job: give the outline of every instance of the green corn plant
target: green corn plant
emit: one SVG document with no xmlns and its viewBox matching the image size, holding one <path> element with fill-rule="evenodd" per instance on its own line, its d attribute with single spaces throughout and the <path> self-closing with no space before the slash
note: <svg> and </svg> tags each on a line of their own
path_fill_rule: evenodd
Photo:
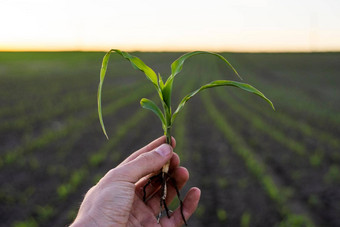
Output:
<svg viewBox="0 0 340 227">
<path fill-rule="evenodd" d="M 171 131 L 176 117 L 190 99 L 204 89 L 222 86 L 233 86 L 254 94 L 266 100 L 271 106 L 275 111 L 275 109 L 271 101 L 261 92 L 251 85 L 235 81 L 227 80 L 216 80 L 204 85 L 185 96 L 178 105 L 174 112 L 172 111 L 171 104 L 171 99 L 174 80 L 177 75 L 181 72 L 184 62 L 189 58 L 196 55 L 205 54 L 209 54 L 217 57 L 221 60 L 241 79 L 242 79 L 234 68 L 222 55 L 215 53 L 203 51 L 197 51 L 186 53 L 180 57 L 171 64 L 171 74 L 165 82 L 159 73 L 158 75 L 139 58 L 128 53 L 117 49 L 111 49 L 103 58 L 100 74 L 100 79 L 97 98 L 98 104 L 98 113 L 101 126 L 106 137 L 108 137 L 103 121 L 102 113 L 101 100 L 102 88 L 108 65 L 109 58 L 112 53 L 115 52 L 130 62 L 133 68 L 137 69 L 143 72 L 148 80 L 153 84 L 160 99 L 162 107 L 162 110 L 151 100 L 144 98 L 141 99 L 140 103 L 143 108 L 150 110 L 160 119 L 166 140 L 167 144 L 171 144 Z M 169 168 L 169 163 L 162 167 L 161 176 L 164 185 L 162 185 L 161 208 L 160 214 L 162 210 L 162 203 L 168 214 L 168 211 L 165 202 L 167 192 L 166 189 L 166 180 L 163 180 L 169 175 L 167 175 Z M 182 212 L 182 218 L 186 224 L 184 217 Z"/>
</svg>

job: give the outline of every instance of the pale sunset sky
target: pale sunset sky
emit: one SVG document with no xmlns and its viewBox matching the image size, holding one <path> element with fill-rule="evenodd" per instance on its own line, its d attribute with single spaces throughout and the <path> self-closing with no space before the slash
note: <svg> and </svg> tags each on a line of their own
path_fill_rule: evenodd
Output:
<svg viewBox="0 0 340 227">
<path fill-rule="evenodd" d="M 340 51 L 340 0 L 253 0 L 203 0 L 173 0 L 169 1 L 155 0 L 131 0 L 127 1 L 103 0 L 1 0 L 0 9 L 0 51 L 31 50 L 93 50 L 106 51 L 112 47 L 129 51 L 135 50 L 144 51 L 187 51 L 191 50 L 236 51 L 250 52 L 261 51 Z"/>
</svg>

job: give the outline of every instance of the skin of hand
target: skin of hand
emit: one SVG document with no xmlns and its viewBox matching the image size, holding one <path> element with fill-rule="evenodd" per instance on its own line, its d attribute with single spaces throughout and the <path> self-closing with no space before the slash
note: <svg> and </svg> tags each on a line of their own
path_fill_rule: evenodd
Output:
<svg viewBox="0 0 340 227">
<path fill-rule="evenodd" d="M 180 226 L 184 225 L 179 207 L 171 214 L 170 218 L 162 217 L 158 225 L 156 216 L 158 215 L 160 207 L 160 181 L 155 180 L 146 188 L 147 200 L 143 203 L 143 187 L 148 181 L 151 176 L 158 172 L 167 161 L 170 160 L 170 167 L 169 174 L 176 181 L 178 189 L 182 188 L 189 178 L 189 172 L 183 167 L 178 166 L 180 161 L 178 155 L 173 152 L 176 142 L 172 137 L 172 147 L 166 143 L 166 139 L 164 136 L 159 138 L 132 154 L 115 168 L 110 170 L 100 181 L 87 192 L 72 227 L 81 226 L 162 226 L 169 227 Z M 183 201 L 183 214 L 187 221 L 196 209 L 200 198 L 200 190 L 194 187 L 189 190 Z M 168 205 L 177 195 L 174 187 L 168 183 L 168 192 L 166 201 Z"/>
</svg>

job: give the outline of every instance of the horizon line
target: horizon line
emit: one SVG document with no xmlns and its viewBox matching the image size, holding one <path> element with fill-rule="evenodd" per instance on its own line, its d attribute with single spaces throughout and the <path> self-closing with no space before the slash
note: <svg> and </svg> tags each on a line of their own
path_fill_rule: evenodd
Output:
<svg viewBox="0 0 340 227">
<path fill-rule="evenodd" d="M 299 48 L 293 49 L 289 49 L 285 50 L 281 49 L 240 49 L 234 48 L 236 49 L 226 49 L 220 48 L 222 49 L 208 48 L 180 48 L 166 49 L 156 48 L 158 49 L 150 48 L 151 49 L 145 48 L 140 49 L 138 48 L 117 48 L 127 52 L 160 52 L 158 53 L 165 52 L 190 52 L 200 50 L 213 52 L 232 53 L 333 53 L 340 52 L 340 48 L 338 49 L 323 49 L 315 50 L 297 49 Z M 101 48 L 95 49 L 97 48 L 18 48 L 14 49 L 10 48 L 3 48 L 5 49 L 0 48 L 0 52 L 4 53 L 5 52 L 11 53 L 18 52 L 77 52 L 107 52 L 112 49 L 117 49 L 115 48 L 105 49 Z"/>
<path fill-rule="evenodd" d="M 130 52 L 189 52 L 198 50 L 202 51 L 221 52 L 253 53 L 296 53 L 333 52 L 340 52 L 340 46 L 336 45 L 328 46 L 306 45 L 305 46 L 297 45 L 247 45 L 187 45 L 182 43 L 174 45 L 149 45 L 117 43 L 108 44 L 80 45 L 68 43 L 66 44 L 58 44 L 45 45 L 23 44 L 13 45 L 15 44 L 0 45 L 0 52 L 106 52 L 112 49 L 118 49 Z"/>
</svg>

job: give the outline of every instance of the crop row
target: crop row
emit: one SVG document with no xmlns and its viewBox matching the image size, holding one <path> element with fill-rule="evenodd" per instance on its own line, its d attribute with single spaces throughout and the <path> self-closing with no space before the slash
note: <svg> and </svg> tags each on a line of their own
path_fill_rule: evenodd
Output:
<svg viewBox="0 0 340 227">
<path fill-rule="evenodd" d="M 214 122 L 216 127 L 223 133 L 235 152 L 242 157 L 244 161 L 246 166 L 249 170 L 261 183 L 264 189 L 267 193 L 269 197 L 277 203 L 279 211 L 284 218 L 284 222 L 289 222 L 294 219 L 298 219 L 303 222 L 308 226 L 313 226 L 313 223 L 310 218 L 304 214 L 300 214 L 296 213 L 298 211 L 292 211 L 292 207 L 288 202 L 288 196 L 285 190 L 282 186 L 278 184 L 273 175 L 268 170 L 268 166 L 264 163 L 260 157 L 256 155 L 242 138 L 242 136 L 238 135 L 236 130 L 232 128 L 228 122 L 222 114 L 217 109 L 213 103 L 208 92 L 207 92 L 201 96 L 206 109 L 210 117 Z"/>
<path fill-rule="evenodd" d="M 308 153 L 312 165 L 319 165 L 319 156 L 325 154 L 325 151 L 320 150 L 329 150 L 328 154 L 331 158 L 331 163 L 339 160 L 337 153 L 333 151 L 339 149 L 339 142 L 335 136 L 328 132 L 316 128 L 305 122 L 292 117 L 282 110 L 281 109 L 281 102 L 278 102 L 278 109 L 275 113 L 267 110 L 267 108 L 262 108 L 262 106 L 257 104 L 251 100 L 246 100 L 247 96 L 236 93 L 233 93 L 233 98 L 222 90 L 218 90 L 219 96 L 224 97 L 223 101 L 230 104 L 230 108 L 238 115 L 248 122 L 256 129 L 283 146 L 301 155 Z M 247 114 L 251 111 L 251 115 Z M 311 153 L 314 154 L 310 156 Z"/>
<path fill-rule="evenodd" d="M 56 195 L 51 195 L 52 198 L 60 198 L 56 201 L 69 201 L 69 197 L 72 193 L 76 192 L 83 183 L 84 185 L 84 181 L 88 181 L 89 176 L 88 175 L 92 176 L 91 182 L 93 183 L 96 178 L 93 174 L 91 169 L 95 169 L 99 166 L 104 162 L 112 161 L 116 162 L 121 157 L 117 156 L 121 153 L 117 152 L 111 155 L 110 152 L 112 152 L 117 144 L 139 121 L 144 121 L 141 119 L 145 118 L 146 114 L 144 111 L 140 111 L 133 115 L 124 122 L 117 128 L 116 128 L 111 140 L 104 144 L 94 152 L 86 157 L 85 161 L 81 165 L 73 169 L 67 169 L 67 176 L 70 176 L 64 182 L 58 185 L 56 191 L 55 190 Z M 125 107 L 120 104 L 116 102 L 116 108 L 111 108 L 109 107 L 105 108 L 105 117 L 111 117 L 118 110 Z M 54 214 L 62 212 L 56 208 L 49 218 L 45 218 L 43 222 L 48 222 L 52 218 Z M 62 170 L 53 170 L 51 177 L 53 178 L 58 177 L 58 172 Z M 81 134 L 82 131 L 87 131 L 83 127 L 83 129 L 74 134 Z M 43 214 L 37 213 L 37 221 L 38 220 L 42 219 L 39 217 Z M 51 166 L 47 166 L 46 172 L 50 172 Z M 47 204 L 51 207 L 56 207 L 57 204 Z M 28 220 L 22 221 L 25 223 L 28 221 L 33 221 L 29 217 Z M 127 101 L 124 105 L 127 105 L 131 102 L 128 100 L 124 100 Z M 72 150 L 68 150 L 68 156 L 71 154 Z M 57 173 L 57 175 L 53 176 L 53 172 Z M 36 210 L 32 210 L 32 212 L 36 213 Z M 66 208 L 64 206 L 63 210 Z"/>
<path fill-rule="evenodd" d="M 56 118 L 66 114 L 68 115 L 74 113 L 74 111 L 83 111 L 95 103 L 88 100 L 94 100 L 95 91 L 91 92 L 86 89 L 82 89 L 58 97 L 59 101 L 55 100 L 47 100 L 46 103 L 42 102 L 39 102 L 38 106 L 44 106 L 44 108 L 36 111 L 29 111 L 25 105 L 22 109 L 27 111 L 18 111 L 8 108 L 11 116 L 15 113 L 16 117 L 15 116 L 8 119 L 2 124 L 0 128 L 0 132 L 12 130 L 12 131 L 25 129 L 28 125 L 32 125 L 45 122 L 53 118 Z M 134 84 L 124 87 L 119 87 L 115 89 L 108 91 L 105 97 L 118 94 L 128 90 L 129 89 L 133 89 L 137 86 Z M 29 103 L 27 99 L 24 103 Z M 6 119 L 6 116 L 1 118 Z M 105 100 L 102 101 L 105 102 Z"/>
<path fill-rule="evenodd" d="M 97 113 L 83 113 L 80 118 L 76 118 L 68 116 L 67 119 L 66 129 L 63 129 L 64 134 L 57 131 L 52 132 L 48 127 L 31 143 L 21 147 L 21 152 L 12 152 L 16 150 L 7 151 L 1 158 L 7 159 L 2 167 L 8 167 L 17 164 L 23 166 L 28 162 L 40 165 L 35 156 L 40 153 L 44 153 L 43 149 L 48 148 L 62 141 L 62 146 L 58 145 L 56 154 L 62 159 L 68 159 L 71 153 L 71 148 L 74 148 L 74 141 L 83 140 L 82 136 L 88 131 L 88 126 L 97 120 Z M 111 139 L 109 143 L 87 157 L 84 165 L 71 169 L 60 168 L 59 164 L 54 164 L 46 166 L 46 172 L 55 178 L 59 173 L 65 174 L 70 176 L 68 180 L 58 186 L 55 192 L 58 196 L 58 198 L 64 201 L 69 200 L 69 196 L 75 190 L 79 190 L 79 186 L 85 183 L 83 182 L 88 180 L 88 175 L 92 176 L 92 184 L 96 178 L 98 180 L 98 175 L 91 174 L 90 169 L 97 169 L 102 163 L 110 160 L 109 156 L 116 161 L 120 158 L 118 151 L 113 154 L 108 154 L 113 148 L 118 141 L 128 133 L 134 132 L 132 128 L 146 116 L 146 112 L 142 111 L 131 117 L 117 129 L 113 140 Z M 123 89 L 113 90 L 113 92 L 106 92 L 103 102 L 110 96 L 115 98 L 115 102 L 104 105 L 104 119 L 115 112 L 122 109 L 131 102 L 136 101 L 141 97 L 146 95 L 150 92 L 149 88 L 133 86 L 129 86 Z M 26 224 L 32 224 L 36 223 L 34 220 L 45 223 L 56 214 L 62 211 L 54 209 L 50 214 L 45 214 L 41 211 L 51 209 L 31 209 L 31 216 L 22 222 L 15 222 L 15 225 Z M 57 205 L 53 203 L 46 204 L 45 208 L 54 207 Z M 41 171 L 41 168 L 34 167 L 31 171 Z M 49 162 L 45 154 L 44 157 L 45 160 L 40 160 Z M 126 97 L 127 90 L 129 94 Z M 84 111 L 87 109 L 84 105 Z M 121 92 L 121 96 L 117 95 Z M 43 184 L 39 186 L 45 187 Z M 50 115 L 47 119 L 52 117 Z M 58 174 L 53 176 L 54 173 Z M 40 218 L 44 216 L 46 218 Z M 50 137 L 46 135 L 51 135 Z M 13 161 L 8 161 L 8 159 Z"/>
<path fill-rule="evenodd" d="M 333 82 L 337 80 L 338 76 L 338 64 L 334 55 L 320 54 L 313 55 L 306 55 L 286 56 L 282 55 L 275 58 L 278 60 L 275 67 L 272 66 L 275 62 L 274 58 L 262 55 L 266 61 L 261 61 L 260 58 L 254 58 L 248 62 L 247 68 L 256 73 L 257 77 L 262 77 L 271 82 L 283 86 L 301 90 L 308 97 L 312 99 L 315 103 L 322 104 L 326 104 L 333 108 L 338 109 L 337 101 L 336 100 L 340 93 L 336 86 Z M 297 64 L 292 60 L 298 56 L 301 57 L 300 62 Z M 278 63 L 283 60 L 287 62 Z"/>
<path fill-rule="evenodd" d="M 17 147 L 1 154 L 0 159 L 0 166 L 2 166 L 14 163 L 14 162 L 22 160 L 21 158 L 24 153 L 26 154 L 36 150 L 41 149 L 45 146 L 55 141 L 66 137 L 73 132 L 80 131 L 89 124 L 97 120 L 97 113 L 92 111 L 80 119 L 76 119 L 73 117 L 69 118 L 63 125 L 63 127 L 55 129 L 48 128 L 43 131 L 40 136 L 31 141 L 27 141 L 25 144 L 21 144 Z M 104 115 L 111 113 L 117 110 L 127 104 L 136 100 L 142 95 L 149 94 L 150 90 L 143 87 L 142 88 L 135 90 L 135 92 L 128 96 L 122 98 L 104 108 Z"/>
<path fill-rule="evenodd" d="M 291 138 L 287 136 L 281 131 L 278 130 L 270 125 L 255 113 L 252 112 L 250 116 L 249 110 L 243 106 L 232 100 L 224 91 L 218 88 L 219 96 L 224 97 L 223 100 L 224 103 L 229 104 L 229 108 L 246 121 L 248 121 L 249 125 L 254 128 L 260 132 L 267 134 L 267 136 L 271 138 L 281 145 L 286 147 L 294 152 L 298 155 L 305 156 L 306 154 L 306 149 L 304 144 Z M 268 110 L 269 112 L 269 107 Z"/>
<path fill-rule="evenodd" d="M 91 174 L 94 170 L 100 166 L 105 162 L 118 163 L 119 160 L 121 160 L 121 155 L 120 151 L 115 148 L 118 144 L 137 124 L 145 119 L 147 115 L 145 111 L 139 111 L 131 116 L 127 121 L 122 123 L 115 131 L 111 139 L 95 152 L 87 157 L 87 161 L 84 162 L 82 166 L 78 167 L 75 171 L 69 173 L 70 175 L 69 179 L 59 185 L 56 190 L 57 196 L 62 200 L 67 200 L 72 194 L 78 190 L 81 185 L 86 181 L 92 183 L 92 184 L 98 181 L 98 175 Z M 71 203 L 69 208 L 62 208 L 71 214 L 74 214 L 73 206 Z M 71 219 L 75 217 L 70 217 Z M 75 209 L 77 210 L 77 206 Z"/>
<path fill-rule="evenodd" d="M 284 222 L 289 222 L 293 220 L 299 219 L 309 225 L 313 225 L 307 209 L 301 209 L 307 212 L 306 214 L 302 213 L 297 216 L 295 214 L 296 210 L 291 203 L 291 197 L 294 197 L 294 192 L 289 189 L 287 184 L 285 187 L 279 176 L 275 175 L 272 171 L 268 171 L 269 166 L 267 166 L 257 154 L 247 145 L 250 143 L 243 140 L 241 134 L 237 136 L 237 130 L 233 129 L 229 124 L 212 104 L 212 99 L 208 98 L 206 93 L 204 97 L 203 95 L 205 105 L 211 118 L 215 121 L 217 127 L 225 134 L 226 138 L 239 155 L 243 158 L 247 167 L 257 178 L 260 181 L 268 195 L 278 204 L 281 215 L 285 218 Z M 265 122 L 261 117 L 255 114 L 241 105 L 230 97 L 226 91 L 226 89 L 216 89 L 219 95 L 214 97 L 215 102 L 219 103 L 219 107 L 223 109 L 223 106 L 227 105 L 228 114 L 226 115 L 235 123 L 235 115 L 237 118 L 241 118 L 243 131 L 248 129 L 245 128 L 252 128 L 257 131 L 255 133 L 262 132 L 275 141 L 300 155 L 305 155 L 306 151 L 304 144 L 300 142 L 288 137 L 283 133 Z M 305 205 L 300 203 L 298 206 L 302 207 Z M 225 105 L 221 105 L 222 101 Z M 231 115 L 230 111 L 234 113 Z M 242 131 L 238 131 L 239 134 Z"/>
<path fill-rule="evenodd" d="M 288 135 L 305 146 L 307 150 L 307 155 L 304 160 L 300 160 L 300 166 L 307 161 L 309 161 L 310 167 L 313 171 L 309 170 L 308 175 L 313 175 L 314 170 L 329 169 L 328 171 L 324 172 L 324 179 L 320 179 L 315 175 L 310 179 L 329 181 L 329 172 L 331 169 L 338 168 L 337 164 L 340 159 L 339 154 L 335 151 L 339 150 L 339 141 L 331 134 L 325 131 L 316 129 L 312 126 L 303 122 L 296 120 L 280 110 L 273 113 L 266 111 L 266 108 L 261 108 L 261 106 L 245 100 L 244 96 L 240 96 L 233 93 L 233 97 L 240 101 L 242 105 L 245 105 L 250 112 L 255 113 L 270 124 L 276 131 L 280 130 L 284 134 Z M 284 164 L 281 168 L 285 169 Z"/>
<path fill-rule="evenodd" d="M 147 115 L 147 111 L 140 110 L 128 118 L 125 122 L 121 121 L 113 133 L 111 131 L 112 138 L 105 144 L 91 152 L 81 164 L 72 169 L 70 168 L 66 170 L 69 177 L 62 183 L 57 186 L 56 193 L 60 201 L 70 201 L 70 196 L 86 183 L 90 185 L 97 181 L 99 176 L 103 174 L 94 174 L 94 172 L 98 172 L 98 168 L 102 168 L 104 162 L 108 163 L 117 163 L 121 158 L 121 154 L 115 147 L 125 138 L 130 134 L 136 131 L 132 129 L 140 122 L 146 122 L 143 120 Z M 112 115 L 115 111 L 126 109 L 132 109 L 124 106 L 136 100 L 142 96 L 147 95 L 150 91 L 150 89 L 141 88 L 136 90 L 128 96 L 122 98 L 116 97 L 117 100 L 114 103 L 117 108 L 104 107 L 104 118 L 115 119 Z M 68 133 L 72 139 L 68 142 L 64 142 L 65 145 L 60 149 L 66 152 L 62 159 L 72 159 L 69 154 L 72 154 L 72 141 L 79 139 L 87 131 L 86 127 L 81 129 L 76 129 L 77 133 Z M 59 213 L 65 213 L 69 218 L 68 222 L 73 218 L 77 207 L 74 207 L 73 203 L 66 202 L 70 207 L 63 207 L 62 210 L 58 209 L 54 209 L 54 211 L 48 219 L 44 219 L 46 223 L 50 220 L 54 220 L 59 218 L 52 215 Z M 47 172 L 56 173 L 56 176 L 51 175 L 52 178 L 58 177 L 58 172 L 63 171 L 57 166 L 52 170 L 54 166 L 47 166 Z M 28 218 L 27 220 L 22 221 L 22 223 L 32 222 L 32 218 Z M 41 220 L 39 213 L 37 220 Z M 55 206 L 53 203 L 48 206 Z M 115 152 L 111 154 L 112 150 Z M 118 115 L 117 118 L 121 118 Z"/>
<path fill-rule="evenodd" d="M 241 164 L 222 149 L 227 145 L 220 146 L 222 141 L 217 142 L 215 136 L 216 133 L 211 124 L 207 124 L 205 114 L 205 108 L 197 101 L 198 97 L 194 97 L 176 120 L 173 132 L 177 140 L 177 145 L 175 150 L 181 158 L 181 163 L 189 169 L 191 177 L 189 184 L 200 187 L 202 191 L 202 197 L 198 208 L 193 217 L 190 221 L 190 225 L 225 225 L 227 222 L 230 226 L 237 220 L 241 226 L 247 226 L 255 220 L 253 219 L 258 219 L 256 211 L 253 215 L 251 208 L 242 209 L 242 201 L 238 201 L 238 207 L 230 198 L 235 191 L 241 194 L 241 197 L 246 197 L 245 189 L 252 190 L 248 187 L 257 187 L 252 178 L 242 169 L 235 170 L 231 164 L 236 165 Z M 190 76 L 183 90 L 193 90 L 193 87 L 198 86 L 197 80 L 190 80 Z M 204 70 L 200 68 L 192 75 L 187 75 L 206 80 Z M 201 62 L 201 65 L 205 68 L 213 69 L 214 64 L 210 62 Z M 243 176 L 229 176 L 228 171 L 241 171 Z M 170 207 L 174 210 L 178 205 L 178 201 L 174 200 Z M 263 199 L 260 195 L 256 194 L 258 198 Z M 181 97 L 187 94 L 182 92 Z M 270 213 L 275 213 L 275 211 L 270 211 Z"/>
<path fill-rule="evenodd" d="M 318 140 L 326 144 L 330 145 L 332 149 L 340 149 L 340 144 L 339 140 L 335 136 L 328 132 L 324 130 L 317 129 L 311 125 L 305 122 L 297 120 L 292 117 L 288 114 L 284 112 L 279 109 L 274 113 L 272 113 L 261 107 L 261 105 L 258 105 L 253 102 L 246 101 L 245 97 L 235 93 L 229 95 L 232 95 L 236 98 L 242 102 L 242 104 L 247 104 L 247 108 L 251 108 L 252 111 L 256 111 L 262 115 L 271 122 L 275 122 L 276 124 L 280 124 L 279 127 L 282 128 L 288 128 L 292 130 L 297 131 L 306 137 L 312 137 L 313 139 Z"/>
<path fill-rule="evenodd" d="M 95 105 L 94 98 L 91 103 L 89 95 L 77 96 L 76 97 L 71 99 L 63 98 L 63 100 L 67 100 L 60 105 L 56 104 L 54 108 L 45 108 L 33 117 L 27 116 L 24 114 L 19 118 L 18 118 L 13 121 L 4 121 L 0 128 L 0 132 L 6 132 L 6 135 L 1 140 L 4 149 L 0 152 L 3 154 L 8 150 L 13 149 L 13 141 L 17 141 L 21 146 L 24 144 L 30 144 L 38 139 L 39 137 L 44 139 L 43 134 L 53 133 L 53 131 L 57 131 L 63 127 L 65 123 L 70 122 L 72 123 L 74 118 L 81 118 L 87 114 L 87 110 L 90 109 L 95 110 Z M 124 93 L 129 89 L 134 89 L 136 85 L 123 89 L 114 89 L 115 92 L 108 92 L 108 95 L 120 96 L 118 95 Z M 104 105 L 108 102 L 104 99 Z"/>
<path fill-rule="evenodd" d="M 279 103 L 280 108 L 287 110 L 291 116 L 300 117 L 302 113 L 309 118 L 305 119 L 301 119 L 301 121 L 305 120 L 309 120 L 309 123 L 319 127 L 325 130 L 333 129 L 335 132 L 340 125 L 340 116 L 338 112 L 327 103 L 325 102 L 318 101 L 305 94 L 304 90 L 296 89 L 290 86 L 289 93 L 287 93 L 287 86 L 270 82 L 265 79 L 258 76 L 254 77 L 248 76 L 250 77 L 246 79 L 253 84 L 261 84 L 261 90 L 270 95 L 273 101 Z M 324 128 L 325 125 L 329 126 L 330 124 L 331 128 Z M 247 71 L 250 75 L 252 73 Z"/>
<path fill-rule="evenodd" d="M 272 58 L 268 56 L 256 55 L 259 59 L 254 56 L 242 55 L 234 55 L 232 60 L 236 65 L 248 67 L 241 67 L 240 73 L 246 78 L 247 82 L 258 86 L 265 94 L 269 94 L 271 99 L 280 109 L 284 109 L 287 113 L 302 122 L 306 122 L 318 129 L 339 133 L 339 123 L 340 125 L 337 103 L 338 96 L 334 95 L 337 90 L 332 81 L 335 81 L 337 77 L 336 65 L 334 65 L 334 59 L 323 62 L 314 61 L 317 57 L 298 55 L 291 57 L 299 59 L 299 64 L 293 64 L 288 56 L 281 55 L 277 55 Z M 307 61 L 309 60 L 302 60 L 305 58 L 316 62 L 314 64 Z M 320 54 L 320 58 L 325 57 L 325 59 L 331 57 Z M 261 58 L 262 58 L 271 63 L 261 62 Z M 308 94 L 308 90 L 313 90 L 314 94 Z M 283 65 L 290 63 L 289 69 Z M 283 58 L 285 62 L 280 62 Z M 326 97 L 328 99 L 319 99 Z M 313 71 L 310 68 L 315 68 Z M 303 68 L 308 66 L 309 68 Z"/>
<path fill-rule="evenodd" d="M 324 197 L 331 191 L 337 195 L 336 188 L 340 179 L 340 175 L 337 152 L 333 149 L 327 150 L 325 145 L 311 145 L 305 144 L 307 148 L 305 157 L 296 155 L 289 149 L 281 146 L 269 135 L 270 131 L 266 133 L 258 130 L 255 126 L 248 123 L 251 122 L 252 114 L 248 114 L 248 118 L 239 119 L 235 121 L 235 116 L 233 123 L 237 125 L 237 128 L 245 128 L 251 126 L 246 130 L 241 130 L 243 136 L 249 145 L 251 145 L 264 159 L 268 165 L 272 167 L 275 172 L 280 175 L 285 184 L 289 185 L 302 202 L 309 205 L 308 207 L 318 213 L 321 222 L 327 220 L 327 214 L 323 211 L 328 206 L 335 207 L 336 201 L 329 201 Z M 282 130 L 283 126 L 277 125 L 278 126 L 274 129 L 278 131 Z M 228 106 L 232 111 L 233 101 Z M 293 130 L 290 134 L 297 138 Z M 238 111 L 232 115 L 241 115 Z M 300 137 L 299 141 L 304 141 Z M 317 143 L 317 138 L 314 139 Z M 305 141 L 310 142 L 310 139 Z M 328 208 L 331 210 L 335 208 Z M 333 216 L 335 214 L 328 214 Z"/>
<path fill-rule="evenodd" d="M 264 110 L 259 106 L 253 107 L 262 110 L 261 113 L 267 119 L 265 120 L 257 113 L 253 111 L 250 117 L 247 113 L 252 110 L 247 108 L 230 98 L 230 96 L 222 90 L 218 90 L 219 95 L 225 97 L 223 100 L 225 104 L 229 104 L 230 109 L 234 111 L 237 115 L 241 117 L 253 127 L 256 130 L 265 134 L 269 138 L 273 139 L 277 143 L 296 153 L 301 156 L 306 156 L 305 160 L 309 159 L 312 166 L 320 165 L 321 163 L 316 163 L 313 155 L 321 152 L 324 159 L 328 159 L 328 163 L 336 163 L 338 157 L 334 151 L 338 149 L 338 142 L 331 134 L 324 132 L 315 130 L 309 125 L 302 123 L 300 124 L 294 120 L 284 115 L 280 117 L 272 119 L 265 116 L 269 115 L 273 116 L 277 113 L 270 114 Z M 292 126 L 291 128 L 287 128 L 286 122 L 289 122 Z M 330 147 L 328 154 L 326 153 L 325 148 Z M 301 131 L 300 135 L 298 135 L 295 129 L 300 129 L 297 131 Z M 316 142 L 309 144 L 312 139 Z M 249 104 L 248 107 L 255 104 Z M 321 144 L 322 140 L 326 142 Z M 302 131 L 301 125 L 304 126 Z M 307 133 L 305 134 L 306 129 L 308 129 Z M 279 116 L 280 116 L 280 112 L 278 112 Z M 266 123 L 266 121 L 271 123 Z M 307 139 L 300 139 L 305 138 Z"/>
<path fill-rule="evenodd" d="M 289 88 L 295 90 L 303 91 L 303 95 L 314 102 L 322 105 L 326 104 L 334 108 L 338 108 L 336 99 L 340 94 L 336 86 L 333 82 L 337 80 L 338 76 L 338 59 L 332 54 L 318 53 L 320 54 L 297 54 L 293 55 L 281 54 L 272 54 L 238 55 L 239 54 L 233 55 L 238 63 L 246 67 L 240 68 L 247 74 L 252 75 L 256 75 L 256 78 L 264 80 L 274 85 Z"/>
<path fill-rule="evenodd" d="M 307 72 L 298 67 L 291 72 L 280 64 L 267 65 L 261 62 L 262 54 L 259 59 L 246 55 L 235 54 L 226 56 L 246 80 L 262 91 L 273 101 L 278 111 L 274 112 L 254 98 L 229 88 L 218 88 L 216 92 L 204 91 L 201 100 L 198 95 L 190 101 L 178 117 L 173 128 L 173 134 L 177 140 L 176 152 L 180 155 L 183 165 L 189 169 L 191 176 L 189 183 L 202 188 L 202 200 L 190 225 L 246 225 L 262 220 L 286 226 L 311 226 L 315 224 L 336 225 L 338 188 L 340 177 L 338 128 L 339 124 L 336 103 L 337 98 L 332 96 L 333 84 L 322 84 L 322 79 L 316 76 L 317 72 L 307 78 Z M 37 62 L 26 62 L 23 70 L 19 68 L 12 70 L 18 74 L 12 77 L 4 77 L 5 83 L 1 83 L 0 133 L 6 137 L 0 139 L 2 147 L 0 158 L 1 179 L 0 198 L 4 212 L 4 223 L 12 226 L 65 225 L 74 217 L 81 201 L 78 197 L 124 157 L 159 134 L 159 124 L 152 114 L 138 108 L 138 99 L 151 93 L 151 88 L 139 87 L 145 80 L 139 71 L 126 72 L 124 61 L 113 59 L 109 69 L 115 77 L 108 77 L 106 83 L 112 89 L 104 88 L 103 112 L 110 139 L 105 143 L 97 118 L 94 93 L 96 89 L 98 68 L 80 63 L 74 54 L 74 60 L 50 62 L 49 66 L 61 66 L 48 73 L 53 67 L 46 67 Z M 174 87 L 182 91 L 172 99 L 176 102 L 199 84 L 218 79 L 234 79 L 223 77 L 226 67 L 217 60 L 201 55 L 185 66 Z M 157 65 L 159 71 L 169 70 L 165 60 L 179 55 L 175 53 L 167 54 L 137 53 L 150 66 Z M 320 88 L 313 87 L 312 81 L 320 82 Z M 28 71 L 26 78 L 19 75 L 22 71 Z M 55 81 L 55 86 L 51 86 L 50 80 Z M 170 206 L 174 208 L 179 204 L 174 203 Z M 291 59 L 284 56 L 285 62 Z M 298 77 L 300 72 L 306 74 Z M 12 180 L 7 179 L 15 174 Z M 11 73 L 11 68 L 5 69 Z"/>
</svg>

